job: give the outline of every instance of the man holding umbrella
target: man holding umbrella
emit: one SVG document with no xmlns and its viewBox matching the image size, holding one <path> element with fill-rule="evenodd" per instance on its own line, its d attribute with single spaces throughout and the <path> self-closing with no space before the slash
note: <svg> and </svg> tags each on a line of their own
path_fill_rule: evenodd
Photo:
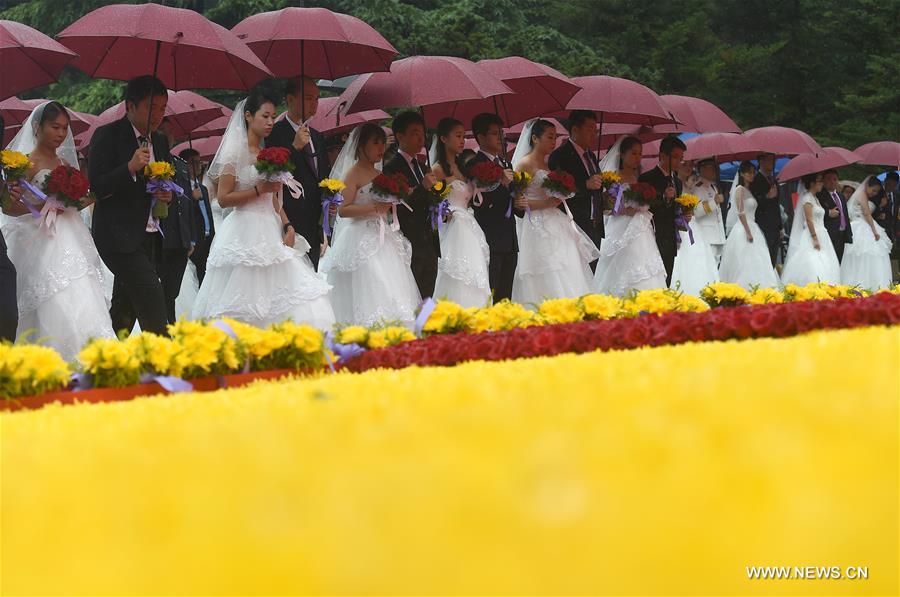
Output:
<svg viewBox="0 0 900 597">
<path fill-rule="evenodd" d="M 763 153 L 758 156 L 759 168 L 755 178 L 751 184 L 750 190 L 757 202 L 756 221 L 762 230 L 770 253 L 771 262 L 774 267 L 780 242 L 783 232 L 779 199 L 779 189 L 777 180 L 774 173 L 775 155 L 771 153 Z"/>
<path fill-rule="evenodd" d="M 165 136 L 157 131 L 163 119 L 168 98 L 165 86 L 153 76 L 142 76 L 128 82 L 125 93 L 126 115 L 121 119 L 97 129 L 90 144 L 89 179 L 97 198 L 93 214 L 92 231 L 99 254 L 115 277 L 110 313 L 114 330 L 132 330 L 136 318 L 140 323 L 142 330 L 165 335 L 167 322 L 165 296 L 157 273 L 156 260 L 162 248 L 159 220 L 151 214 L 154 201 L 171 202 L 172 192 L 158 190 L 152 195 L 147 193 L 143 167 L 154 161 L 172 161 Z"/>
<path fill-rule="evenodd" d="M 295 230 L 304 237 L 310 246 L 308 255 L 314 267 L 318 264 L 322 239 L 321 228 L 322 211 L 320 181 L 329 176 L 330 168 L 325 138 L 320 132 L 308 126 L 307 120 L 315 115 L 318 106 L 319 92 L 315 80 L 305 77 L 302 86 L 299 78 L 289 79 L 284 90 L 288 110 L 284 118 L 275 124 L 267 143 L 271 147 L 283 147 L 290 150 L 294 178 L 303 186 L 303 195 L 298 199 L 294 199 L 286 188 L 284 192 L 284 210 Z"/>
</svg>

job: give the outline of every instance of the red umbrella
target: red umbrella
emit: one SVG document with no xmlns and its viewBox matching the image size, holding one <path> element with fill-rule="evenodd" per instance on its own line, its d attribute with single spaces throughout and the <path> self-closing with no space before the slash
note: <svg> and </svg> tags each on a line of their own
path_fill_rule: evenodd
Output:
<svg viewBox="0 0 900 597">
<path fill-rule="evenodd" d="M 280 10 L 251 15 L 232 28 L 232 32 L 242 39 L 277 77 L 309 76 L 314 78 L 335 79 L 348 75 L 388 70 L 398 52 L 382 35 L 364 21 L 352 16 L 333 12 L 324 8 L 309 8 L 289 7 Z"/>
<path fill-rule="evenodd" d="M 762 148 L 764 152 L 779 155 L 796 155 L 804 153 L 821 153 L 823 149 L 810 135 L 797 129 L 777 126 L 770 126 L 748 130 L 744 134 L 755 142 Z"/>
<path fill-rule="evenodd" d="M 727 114 L 715 105 L 703 99 L 694 97 L 674 95 L 662 95 L 660 98 L 669 111 L 682 124 L 663 124 L 653 127 L 653 131 L 659 133 L 680 133 L 684 132 L 707 133 L 722 132 L 741 133 L 741 129 Z"/>
<path fill-rule="evenodd" d="M 896 167 L 900 166 L 900 143 L 889 141 L 879 141 L 862 145 L 854 151 L 862 158 L 860 160 L 863 164 Z"/>
<path fill-rule="evenodd" d="M 192 139 L 198 139 L 207 137 L 224 135 L 226 129 L 233 111 L 227 108 L 223 108 L 226 114 L 190 131 L 189 136 Z"/>
<path fill-rule="evenodd" d="M 324 134 L 337 134 L 348 131 L 365 122 L 377 122 L 391 118 L 391 114 L 379 109 L 360 112 L 344 116 L 340 115 L 340 98 L 332 97 L 319 100 L 317 113 L 309 121 L 309 126 L 314 128 Z"/>
<path fill-rule="evenodd" d="M 455 117 L 468 125 L 474 116 L 483 112 L 492 112 L 498 114 L 506 125 L 516 124 L 538 116 L 564 109 L 568 102 L 581 88 L 555 69 L 517 56 L 498 59 L 478 61 L 477 65 L 503 82 L 513 91 L 516 95 L 495 95 L 488 99 L 475 99 L 460 105 L 456 111 Z"/>
<path fill-rule="evenodd" d="M 211 136 L 190 142 L 185 142 L 175 146 L 172 150 L 172 155 L 178 155 L 182 151 L 189 148 L 198 151 L 201 160 L 205 160 L 210 159 L 214 156 L 218 149 L 222 139 L 221 135 Z"/>
<path fill-rule="evenodd" d="M 759 154 L 764 152 L 763 148 L 759 142 L 744 134 L 728 133 L 708 133 L 689 139 L 685 142 L 687 149 L 684 155 L 684 159 L 691 160 L 700 160 L 706 158 L 715 158 L 719 163 L 731 161 L 755 159 Z"/>
<path fill-rule="evenodd" d="M 346 102 L 345 115 L 378 108 L 419 107 L 428 125 L 434 127 L 442 117 L 455 117 L 461 102 L 514 93 L 508 86 L 491 74 L 464 58 L 437 56 L 415 56 L 393 62 L 389 71 L 362 75 L 353 82 L 341 96 L 341 101 Z"/>
<path fill-rule="evenodd" d="M 676 121 L 658 95 L 650 89 L 639 83 L 630 80 L 607 76 L 573 77 L 572 82 L 582 87 L 569 102 L 566 107 L 566 111 L 575 110 L 590 110 L 596 112 L 600 123 L 623 123 L 650 126 Z M 564 111 L 561 115 L 566 116 Z"/>
<path fill-rule="evenodd" d="M 229 109 L 221 105 L 195 93 L 188 91 L 174 92 L 170 90 L 168 94 L 168 102 L 166 106 L 165 116 L 173 125 L 174 134 L 177 139 L 186 139 L 194 129 L 220 117 Z M 120 119 L 125 115 L 126 110 L 124 101 L 107 109 L 98 116 L 90 131 L 91 137 L 95 129 Z"/>
<path fill-rule="evenodd" d="M 5 125 L 7 131 L 11 128 L 20 126 L 29 116 L 33 110 L 33 106 L 15 97 L 11 97 L 0 101 L 0 109 Z"/>
<path fill-rule="evenodd" d="M 806 175 L 846 166 L 861 161 L 861 156 L 849 150 L 839 147 L 827 147 L 817 154 L 809 153 L 801 154 L 791 159 L 781 170 L 779 174 L 779 180 L 785 182 L 798 179 Z"/>
<path fill-rule="evenodd" d="M 169 89 L 206 88 L 248 89 L 272 74 L 249 48 L 231 32 L 194 11 L 153 4 L 131 5 L 120 4 L 101 7 L 78 19 L 57 36 L 60 42 L 80 55 L 72 64 L 92 77 L 122 80 L 153 74 Z"/>
<path fill-rule="evenodd" d="M 509 128 L 507 132 L 507 137 L 513 140 L 518 139 L 522 132 L 526 123 L 527 122 L 521 122 Z M 544 118 L 554 125 L 557 135 L 557 136 L 564 135 L 568 135 L 568 131 L 556 118 Z"/>
<path fill-rule="evenodd" d="M 3 75 L 0 79 L 0 99 L 8 98 L 18 93 L 56 81 L 63 68 L 76 57 L 75 53 L 41 32 L 26 25 L 14 21 L 0 20 L 0 62 L 3 66 Z"/>
</svg>

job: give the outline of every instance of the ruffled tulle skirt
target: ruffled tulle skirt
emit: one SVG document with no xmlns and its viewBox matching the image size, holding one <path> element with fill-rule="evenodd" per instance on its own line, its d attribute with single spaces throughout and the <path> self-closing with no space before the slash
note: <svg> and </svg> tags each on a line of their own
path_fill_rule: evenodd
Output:
<svg viewBox="0 0 900 597">
<path fill-rule="evenodd" d="M 274 210 L 235 209 L 220 225 L 212 244 L 207 262 L 207 273 L 194 301 L 191 315 L 192 319 L 228 317 L 259 327 L 263 327 L 290 319 L 298 323 L 305 323 L 323 330 L 329 330 L 335 322 L 334 312 L 329 299 L 330 286 L 316 274 L 306 254 L 310 245 L 297 234 L 295 248 L 284 245 L 281 222 Z"/>
<path fill-rule="evenodd" d="M 690 235 L 686 232 L 679 232 L 681 240 L 674 263 L 671 288 L 676 288 L 688 295 L 699 296 L 703 287 L 719 281 L 719 275 L 717 263 L 710 245 L 705 242 L 702 232 L 693 231 L 694 242 L 691 244 Z"/>
<path fill-rule="evenodd" d="M 2 230 L 8 246 L 8 255 L 17 270 L 17 300 L 19 315 L 17 338 L 45 344 L 55 349 L 68 361 L 73 361 L 79 352 L 90 339 L 98 337 L 114 337 L 109 312 L 109 302 L 104 292 L 105 284 L 103 266 L 90 233 L 77 210 L 70 208 L 57 214 L 52 237 L 45 228 L 38 228 L 37 221 L 29 215 L 16 218 L 3 217 Z"/>
<path fill-rule="evenodd" d="M 748 242 L 745 231 L 742 225 L 735 225 L 728 234 L 719 270 L 720 281 L 738 284 L 747 289 L 755 286 L 776 288 L 780 284 L 778 275 L 772 265 L 765 237 L 760 228 L 751 217 L 748 222 L 754 242 Z"/>
<path fill-rule="evenodd" d="M 320 261 L 319 270 L 333 287 L 333 304 L 337 321 L 342 324 L 374 325 L 381 322 L 395 322 L 411 327 L 414 323 L 416 310 L 421 300 L 410 266 L 412 253 L 410 244 L 399 231 L 392 230 L 385 220 L 380 218 L 338 218 L 331 244 Z"/>
<path fill-rule="evenodd" d="M 640 212 L 633 216 L 622 215 L 610 217 L 607 221 L 606 234 L 600 249 L 600 255 L 592 282 L 592 291 L 597 293 L 624 296 L 632 290 L 646 290 L 666 287 L 666 271 L 657 246 L 652 225 L 652 216 L 646 212 Z"/>
<path fill-rule="evenodd" d="M 489 249 L 483 231 L 469 210 L 452 208 L 452 218 L 440 231 L 440 242 L 441 256 L 438 261 L 438 270 L 434 294 L 434 298 L 450 300 L 464 307 L 481 307 L 489 304 L 491 293 L 488 271 L 489 259 Z"/>
<path fill-rule="evenodd" d="M 788 259 L 784 265 L 781 278 L 783 284 L 794 284 L 799 286 L 819 282 L 833 284 L 840 284 L 841 278 L 840 265 L 832 242 L 824 226 L 816 229 L 820 247 L 819 251 L 814 247 L 808 229 L 804 228 L 799 239 L 791 239 L 792 243 L 797 241 L 798 245 L 793 251 L 789 251 Z"/>
<path fill-rule="evenodd" d="M 590 292 L 592 273 L 588 264 L 599 258 L 600 252 L 589 237 L 563 212 L 554 208 L 532 211 L 516 221 L 519 246 L 519 254 L 512 292 L 512 301 L 533 307 L 548 299 L 580 297 Z"/>
<path fill-rule="evenodd" d="M 841 274 L 841 283 L 851 285 L 857 285 L 865 289 L 874 289 L 890 287 L 892 283 L 892 273 L 890 260 L 891 242 L 882 229 L 878 226 L 879 240 L 876 241 L 871 229 L 863 219 L 856 219 L 851 222 L 851 227 L 853 242 L 845 245 L 843 257 L 840 268 Z"/>
</svg>

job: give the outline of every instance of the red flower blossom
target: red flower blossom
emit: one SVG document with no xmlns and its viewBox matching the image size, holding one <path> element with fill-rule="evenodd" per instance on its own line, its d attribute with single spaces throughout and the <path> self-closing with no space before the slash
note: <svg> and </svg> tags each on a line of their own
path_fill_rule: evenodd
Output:
<svg viewBox="0 0 900 597">
<path fill-rule="evenodd" d="M 55 195 L 57 199 L 66 205 L 80 206 L 81 199 L 88 195 L 90 185 L 88 179 L 76 168 L 65 165 L 61 165 L 54 168 L 44 182 L 43 187 L 45 192 L 51 195 Z"/>
<path fill-rule="evenodd" d="M 503 169 L 497 164 L 491 161 L 484 161 L 476 164 L 469 170 L 469 177 L 475 181 L 480 188 L 489 188 L 499 183 L 503 173 Z"/>
<path fill-rule="evenodd" d="M 562 170 L 556 170 L 549 173 L 546 177 L 542 186 L 554 193 L 567 196 L 574 194 L 576 189 L 574 177 L 569 173 Z"/>
<path fill-rule="evenodd" d="M 390 175 L 382 173 L 377 176 L 372 182 L 372 191 L 377 194 L 384 197 L 395 197 L 399 199 L 404 199 L 410 194 L 411 190 L 409 183 L 402 173 L 398 172 Z"/>
</svg>

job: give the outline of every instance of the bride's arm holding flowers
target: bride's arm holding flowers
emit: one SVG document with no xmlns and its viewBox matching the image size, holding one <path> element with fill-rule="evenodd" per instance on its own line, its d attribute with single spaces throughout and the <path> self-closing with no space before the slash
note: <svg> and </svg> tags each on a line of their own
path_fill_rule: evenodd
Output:
<svg viewBox="0 0 900 597">
<path fill-rule="evenodd" d="M 235 176 L 228 174 L 222 174 L 219 179 L 217 199 L 222 208 L 239 206 L 249 202 L 266 193 L 275 193 L 281 189 L 282 185 L 279 181 L 270 182 L 264 181 L 259 182 L 252 188 L 241 191 L 235 190 Z"/>
<path fill-rule="evenodd" d="M 365 205 L 359 205 L 355 204 L 356 196 L 361 186 L 356 178 L 355 173 L 351 172 L 347 174 L 346 187 L 343 192 L 343 202 L 338 209 L 338 214 L 342 217 L 353 218 L 368 217 L 385 212 L 391 207 L 386 203 L 379 203 L 375 202 Z"/>
</svg>

